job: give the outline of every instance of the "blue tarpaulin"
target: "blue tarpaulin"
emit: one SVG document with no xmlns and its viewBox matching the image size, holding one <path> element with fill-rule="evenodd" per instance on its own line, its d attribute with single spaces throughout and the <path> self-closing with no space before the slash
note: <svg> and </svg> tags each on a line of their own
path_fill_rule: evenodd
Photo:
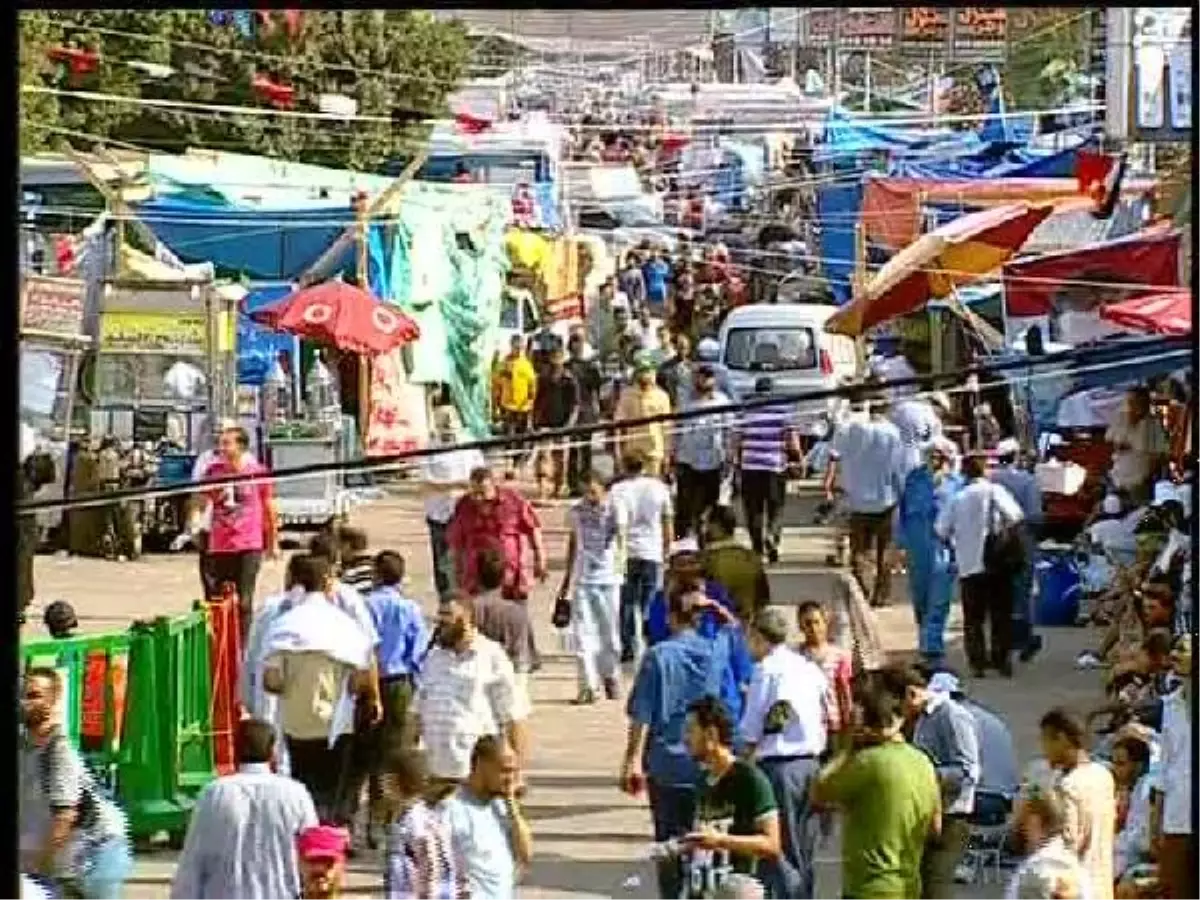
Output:
<svg viewBox="0 0 1200 900">
<path fill-rule="evenodd" d="M 821 142 L 814 151 L 814 161 L 838 164 L 854 163 L 860 155 L 881 152 L 896 156 L 935 154 L 940 155 L 965 155 L 977 151 L 982 145 L 977 135 L 970 131 L 958 132 L 947 129 L 915 128 L 889 124 L 885 119 L 871 119 L 855 116 L 842 109 L 830 110 L 826 119 Z"/>
<path fill-rule="evenodd" d="M 251 289 L 242 302 L 243 309 L 238 316 L 238 351 L 237 364 L 239 385 L 262 386 L 280 352 L 286 352 L 291 355 L 293 362 L 298 362 L 299 339 L 292 335 L 274 332 L 252 321 L 248 314 L 284 298 L 294 290 L 291 283 L 283 283 L 257 286 Z"/>
<path fill-rule="evenodd" d="M 1067 148 L 1056 151 L 1041 151 L 1023 147 L 1016 148 L 996 146 L 983 147 L 979 152 L 959 157 L 918 159 L 896 159 L 889 167 L 889 175 L 910 178 L 947 180 L 956 179 L 990 180 L 999 178 L 1074 177 L 1076 155 L 1080 149 L 1095 149 L 1096 143 L 1090 139 L 1081 139 Z"/>
<path fill-rule="evenodd" d="M 822 273 L 828 281 L 832 293 L 840 306 L 851 299 L 850 277 L 854 271 L 855 249 L 855 227 L 863 201 L 863 187 L 860 181 L 852 184 L 831 184 L 820 187 L 817 192 L 817 212 L 821 227 L 819 247 Z"/>
<path fill-rule="evenodd" d="M 161 197 L 136 205 L 137 214 L 183 262 L 211 261 L 218 270 L 241 273 L 252 280 L 285 281 L 296 279 L 315 263 L 353 220 L 353 215 L 344 205 L 298 210 L 279 210 L 259 211 L 185 199 Z M 348 247 L 344 256 L 329 270 L 351 269 L 354 264 L 354 248 Z"/>
</svg>

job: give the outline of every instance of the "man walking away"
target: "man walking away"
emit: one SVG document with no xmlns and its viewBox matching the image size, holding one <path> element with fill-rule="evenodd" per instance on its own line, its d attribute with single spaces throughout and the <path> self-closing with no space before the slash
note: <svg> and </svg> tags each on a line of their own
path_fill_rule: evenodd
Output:
<svg viewBox="0 0 1200 900">
<path fill-rule="evenodd" d="M 423 461 L 423 476 L 422 487 L 425 517 L 429 531 L 436 589 L 440 600 L 446 600 L 454 590 L 454 560 L 447 538 L 447 530 L 458 500 L 468 488 L 472 471 L 486 467 L 486 462 L 481 451 L 476 448 L 458 448 L 426 456 Z M 452 448 L 459 443 L 460 430 L 457 412 L 451 405 L 442 405 L 433 410 L 433 431 L 431 448 Z"/>
<path fill-rule="evenodd" d="M 1018 527 L 1021 541 L 1025 549 L 1023 563 L 1018 571 L 1012 574 L 1013 630 L 1013 641 L 1022 662 L 1029 662 L 1042 648 L 1042 638 L 1034 633 L 1034 612 L 1032 606 L 1033 574 L 1037 548 L 1037 531 L 1042 519 L 1042 499 L 1040 487 L 1034 474 L 1020 465 L 1020 443 L 1011 438 L 1001 441 L 997 447 L 998 468 L 992 473 L 992 480 L 1006 489 L 1020 506 L 1023 517 Z"/>
<path fill-rule="evenodd" d="M 212 579 L 217 588 L 228 582 L 235 586 L 238 598 L 240 639 L 245 644 L 253 614 L 253 601 L 258 574 L 264 554 L 271 558 L 278 555 L 278 523 L 271 484 L 267 479 L 256 483 L 239 483 L 209 489 L 212 506 L 212 526 L 208 543 Z M 219 456 L 204 472 L 203 481 L 236 476 L 266 476 L 268 471 L 249 454 L 249 432 L 239 426 L 224 430 L 219 439 Z"/>
<path fill-rule="evenodd" d="M 830 461 L 825 481 L 827 499 L 832 500 L 834 484 L 840 488 L 844 496 L 843 505 L 849 516 L 851 570 L 860 583 L 872 606 L 885 606 L 890 596 L 890 574 L 888 568 L 888 550 L 891 542 L 893 513 L 903 489 L 904 448 L 899 431 L 889 419 L 887 403 L 881 391 L 877 387 L 865 389 L 865 418 L 852 417 L 836 430 L 830 448 Z"/>
<path fill-rule="evenodd" d="M 646 474 L 644 457 L 640 454 L 633 454 L 624 460 L 625 478 L 612 486 L 611 495 L 614 501 L 622 507 L 627 529 L 625 575 L 620 601 L 621 662 L 632 662 L 640 655 L 646 644 L 644 624 L 652 596 L 663 586 L 664 564 L 669 553 L 673 532 L 673 511 L 670 491 L 662 480 Z"/>
<path fill-rule="evenodd" d="M 667 600 L 671 637 L 646 649 L 627 702 L 628 729 L 627 740 L 619 781 L 622 790 L 635 798 L 647 791 L 656 843 L 680 838 L 692 830 L 695 817 L 695 797 L 700 771 L 684 745 L 687 711 L 692 703 L 712 692 L 719 679 L 713 643 L 699 636 L 694 629 L 695 612 L 682 591 L 672 591 Z M 672 857 L 657 860 L 658 898 L 680 897 L 683 883 L 679 859 Z"/>
<path fill-rule="evenodd" d="M 805 899 L 815 897 L 814 869 L 817 821 L 809 811 L 809 795 L 818 771 L 818 759 L 827 747 L 827 681 L 819 666 L 787 647 L 788 625 L 781 612 L 769 608 L 757 613 L 749 632 L 751 652 L 758 663 L 748 693 L 740 730 L 745 755 L 755 760 L 770 782 L 779 811 L 783 853 L 777 864 L 766 867 L 773 896 Z"/>
<path fill-rule="evenodd" d="M 695 828 L 680 841 L 684 852 L 685 897 L 707 898 L 732 874 L 754 875 L 779 863 L 782 853 L 779 814 L 770 781 L 753 762 L 737 758 L 733 749 L 734 725 L 721 702 L 715 696 L 706 696 L 691 704 L 688 711 L 687 742 L 689 752 L 704 774 L 697 795 Z"/>
<path fill-rule="evenodd" d="M 701 562 L 705 578 L 722 585 L 733 599 L 737 617 L 744 622 L 750 622 L 758 612 L 770 603 L 770 586 L 761 556 L 735 539 L 737 521 L 735 513 L 729 506 L 717 506 L 710 515 L 706 531 L 706 542 L 701 554 Z"/>
<path fill-rule="evenodd" d="M 366 532 L 360 528 L 350 527 L 341 527 L 336 534 L 340 548 L 339 556 L 340 564 L 340 582 L 359 592 L 364 597 L 374 589 L 375 559 L 368 551 L 369 543 Z"/>
<path fill-rule="evenodd" d="M 723 476 L 728 456 L 728 423 L 730 413 L 726 412 L 684 420 L 675 441 L 675 468 L 677 483 L 677 502 L 676 537 L 681 538 L 688 535 L 699 536 L 702 522 L 719 503 Z M 681 412 L 727 407 L 732 401 L 717 390 L 713 368 L 703 364 L 696 367 L 693 385 L 694 391 L 683 403 Z"/>
<path fill-rule="evenodd" d="M 588 354 L 585 336 L 580 332 L 573 332 L 568 341 L 569 356 L 568 369 L 576 384 L 578 392 L 578 411 L 575 422 L 580 425 L 592 425 L 600 420 L 600 394 L 603 382 L 599 366 Z M 592 436 L 586 435 L 573 442 L 568 452 L 568 486 L 573 496 L 581 496 L 584 490 L 584 482 L 592 467 Z"/>
<path fill-rule="evenodd" d="M 736 428 L 734 458 L 739 471 L 744 515 L 753 550 L 773 563 L 778 561 L 781 532 L 780 518 L 786 497 L 786 473 L 789 458 L 800 459 L 799 437 L 792 409 L 783 404 L 753 407 L 742 412 Z M 755 383 L 755 398 L 770 396 L 774 382 L 768 377 L 761 377 Z"/>
<path fill-rule="evenodd" d="M 621 554 L 625 524 L 624 508 L 609 497 L 602 477 L 594 473 L 589 477 L 585 496 L 571 508 L 568 518 L 570 527 L 563 579 L 558 596 L 560 604 L 570 599 L 572 629 L 574 633 L 578 666 L 578 693 L 575 703 L 582 705 L 594 703 L 601 681 L 607 699 L 616 699 L 619 690 L 618 669 L 620 652 L 619 621 Z"/>
<path fill-rule="evenodd" d="M 327 560 L 311 555 L 292 561 L 292 577 L 304 596 L 270 624 L 261 649 L 265 660 L 262 682 L 264 689 L 279 696 L 279 728 L 284 733 L 292 775 L 309 789 L 320 815 L 329 822 L 339 819 L 344 772 L 352 767 L 354 740 L 354 694 L 362 690 L 369 674 L 372 652 L 371 639 L 354 620 L 326 597 L 330 581 Z"/>
<path fill-rule="evenodd" d="M 533 854 L 532 829 L 517 796 L 520 780 L 517 756 L 500 736 L 483 736 L 475 743 L 470 756 L 470 775 L 445 804 L 453 846 L 460 860 L 467 889 L 466 896 L 483 900 L 507 900 L 513 898 L 521 872 L 530 864 Z"/>
<path fill-rule="evenodd" d="M 300 896 L 301 882 L 295 840 L 299 833 L 319 823 L 312 797 L 302 784 L 272 771 L 275 755 L 275 730 L 270 724 L 252 719 L 239 722 L 237 736 L 238 770 L 207 785 L 197 799 L 171 886 L 171 898 L 250 898 L 254 900 Z"/>
<path fill-rule="evenodd" d="M 984 677 L 989 664 L 1005 677 L 1011 677 L 1012 623 L 1011 573 L 989 571 L 985 559 L 985 546 L 989 535 L 1019 523 L 1023 517 L 1020 507 L 1006 489 L 986 479 L 986 456 L 973 453 L 964 460 L 963 473 L 967 483 L 941 511 L 935 524 L 935 530 L 941 539 L 949 541 L 953 547 L 960 581 L 964 623 L 964 642 L 968 663 L 975 677 Z M 983 625 L 990 620 L 991 651 L 989 656 Z"/>
<path fill-rule="evenodd" d="M 927 677 L 912 667 L 886 674 L 903 687 L 906 719 L 911 723 L 913 745 L 926 753 L 934 764 L 941 792 L 943 814 L 942 829 L 937 841 L 927 848 L 922 865 L 923 898 L 953 898 L 955 872 L 967 848 L 970 832 L 969 820 L 975 805 L 975 794 L 982 770 L 977 727 L 973 716 L 946 693 L 929 691 Z"/>
<path fill-rule="evenodd" d="M 856 699 L 857 734 L 853 743 L 840 750 L 819 774 L 810 799 L 817 806 L 834 806 L 842 812 L 842 896 L 860 898 L 922 898 L 921 863 L 927 844 L 939 836 L 941 828 L 941 802 L 936 772 L 927 755 L 904 741 L 901 700 L 878 683 L 869 683 Z"/>
<path fill-rule="evenodd" d="M 513 666 L 515 674 L 515 689 L 514 708 L 530 710 L 528 682 L 534 659 L 533 631 L 527 605 L 502 597 L 503 561 L 495 551 L 485 551 L 479 562 L 479 581 L 480 593 L 472 599 L 476 627 L 478 632 L 503 647 Z"/>
<path fill-rule="evenodd" d="M 575 425 L 579 407 L 579 388 L 566 365 L 565 355 L 560 343 L 556 343 L 550 354 L 549 366 L 540 377 L 533 415 L 535 429 L 539 431 L 563 429 Z M 537 487 L 539 500 L 561 496 L 565 485 L 566 471 L 566 438 L 542 438 L 537 454 Z"/>
<path fill-rule="evenodd" d="M 405 571 L 404 558 L 394 551 L 386 550 L 376 555 L 373 565 L 373 588 L 367 596 L 367 603 L 380 640 L 378 648 L 379 682 L 383 714 L 380 722 L 366 729 L 364 742 L 369 774 L 368 793 L 372 815 L 382 796 L 382 768 L 385 760 L 395 749 L 415 746 L 417 737 L 410 729 L 415 680 L 428 647 L 430 635 L 419 606 L 402 593 Z M 384 824 L 369 819 L 367 829 L 367 845 L 373 848 L 378 844 L 377 828 Z"/>
</svg>

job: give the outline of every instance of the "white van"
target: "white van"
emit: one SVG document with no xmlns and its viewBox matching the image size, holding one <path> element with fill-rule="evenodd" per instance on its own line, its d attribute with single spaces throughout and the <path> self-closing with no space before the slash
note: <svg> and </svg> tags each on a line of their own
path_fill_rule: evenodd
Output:
<svg viewBox="0 0 1200 900">
<path fill-rule="evenodd" d="M 856 353 L 854 341 L 846 336 L 830 334 L 824 330 L 826 322 L 838 309 L 834 306 L 803 304 L 755 304 L 732 309 L 719 331 L 720 361 L 728 371 L 734 387 L 743 398 L 753 396 L 755 381 L 769 375 L 774 381 L 774 395 L 792 395 L 834 389 L 856 374 Z M 844 398 L 833 397 L 799 404 L 801 423 L 805 426 L 815 426 L 826 415 L 835 418 L 846 402 Z"/>
</svg>

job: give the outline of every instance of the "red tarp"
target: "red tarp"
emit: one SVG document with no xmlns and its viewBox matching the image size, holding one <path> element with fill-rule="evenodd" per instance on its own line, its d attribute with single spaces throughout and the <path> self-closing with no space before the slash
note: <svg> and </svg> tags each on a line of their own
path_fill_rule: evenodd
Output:
<svg viewBox="0 0 1200 900">
<path fill-rule="evenodd" d="M 1095 199 L 1081 193 L 1077 178 L 1008 178 L 977 180 L 944 180 L 874 177 L 866 179 L 861 216 L 865 238 L 894 250 L 905 247 L 919 236 L 921 207 L 925 204 L 959 204 L 966 208 L 988 207 L 1017 202 L 1034 204 L 1055 203 L 1055 212 L 1065 212 L 1080 208 L 1095 208 Z M 1154 181 L 1127 180 L 1122 189 L 1122 196 L 1145 194 L 1153 189 Z"/>
<path fill-rule="evenodd" d="M 1101 308 L 1100 317 L 1123 327 L 1150 334 L 1178 336 L 1191 333 L 1193 316 L 1192 308 L 1193 302 L 1190 291 L 1184 289 L 1143 295 L 1118 303 L 1108 304 Z"/>
<path fill-rule="evenodd" d="M 1161 289 L 1177 286 L 1179 282 L 1180 231 L 1157 227 L 1121 239 L 1010 263 L 1003 268 L 1003 277 L 1006 314 L 1010 317 L 1028 317 L 1049 315 L 1057 297 L 1069 294 L 1073 302 L 1093 308 L 1107 302 L 1119 302 L 1127 299 L 1129 290 L 1122 285 L 1136 284 Z M 1114 285 L 1110 292 L 1103 289 L 1105 283 Z"/>
</svg>

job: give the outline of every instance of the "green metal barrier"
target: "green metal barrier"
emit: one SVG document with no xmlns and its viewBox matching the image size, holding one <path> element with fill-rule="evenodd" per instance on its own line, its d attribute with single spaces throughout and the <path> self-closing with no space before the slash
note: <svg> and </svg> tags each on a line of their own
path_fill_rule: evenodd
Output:
<svg viewBox="0 0 1200 900">
<path fill-rule="evenodd" d="M 130 634 L 123 632 L 81 636 L 61 640 L 50 639 L 27 643 L 22 648 L 23 669 L 42 667 L 57 670 L 63 686 L 58 714 L 64 733 L 80 751 L 95 774 L 103 778 L 111 785 L 117 773 L 121 753 L 130 657 Z"/>
<path fill-rule="evenodd" d="M 23 668 L 46 667 L 58 670 L 64 686 L 60 715 L 64 731 L 95 773 L 111 784 L 128 820 L 132 838 L 150 838 L 165 831 L 176 845 L 182 841 L 197 794 L 215 778 L 208 613 L 201 609 L 184 616 L 134 623 L 127 632 L 31 642 L 22 647 Z"/>
<path fill-rule="evenodd" d="M 213 759 L 208 625 L 206 612 L 200 610 L 183 617 L 135 623 L 131 628 L 130 687 L 127 701 L 131 712 L 118 779 L 119 795 L 128 818 L 132 837 L 147 838 L 166 831 L 174 844 L 182 840 L 196 796 L 216 775 Z"/>
</svg>

